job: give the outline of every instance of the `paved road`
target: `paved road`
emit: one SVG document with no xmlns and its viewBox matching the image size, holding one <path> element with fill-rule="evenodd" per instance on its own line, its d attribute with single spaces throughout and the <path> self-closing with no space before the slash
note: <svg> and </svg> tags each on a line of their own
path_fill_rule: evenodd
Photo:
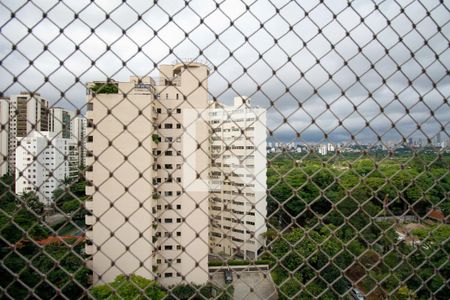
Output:
<svg viewBox="0 0 450 300">
<path fill-rule="evenodd" d="M 262 300 L 264 299 L 269 300 L 274 300 L 278 299 L 276 292 L 275 287 L 271 279 L 268 271 L 232 271 L 233 275 L 233 285 L 234 289 L 233 300 Z M 213 274 L 213 282 L 221 287 L 225 287 L 224 279 L 224 275 L 222 271 L 220 271 Z"/>
</svg>

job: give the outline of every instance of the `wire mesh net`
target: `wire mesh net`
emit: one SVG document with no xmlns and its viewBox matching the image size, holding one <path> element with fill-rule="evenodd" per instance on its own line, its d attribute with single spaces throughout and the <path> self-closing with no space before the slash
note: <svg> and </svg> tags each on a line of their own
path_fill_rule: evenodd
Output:
<svg viewBox="0 0 450 300">
<path fill-rule="evenodd" d="M 0 257 L 0 296 L 9 299 L 447 299 L 449 294 L 450 209 L 449 138 L 449 62 L 450 10 L 445 1 L 265 1 L 7 1 L 0 2 L 0 125 Z"/>
</svg>

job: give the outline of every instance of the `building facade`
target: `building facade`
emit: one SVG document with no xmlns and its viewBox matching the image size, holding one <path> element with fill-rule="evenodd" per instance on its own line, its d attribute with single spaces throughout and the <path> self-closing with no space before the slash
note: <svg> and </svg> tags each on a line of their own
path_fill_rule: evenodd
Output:
<svg viewBox="0 0 450 300">
<path fill-rule="evenodd" d="M 14 174 L 15 170 L 17 140 L 29 136 L 29 134 L 35 131 L 42 132 L 51 132 L 55 133 L 54 137 L 68 139 L 75 139 L 77 142 L 77 164 L 82 170 L 85 165 L 86 130 L 87 122 L 84 116 L 78 115 L 73 111 L 58 107 L 53 107 L 49 108 L 48 101 L 44 99 L 37 93 L 32 94 L 23 91 L 20 95 L 15 95 L 8 97 L 0 98 L 0 176 L 9 173 Z"/>
<path fill-rule="evenodd" d="M 9 157 L 8 153 L 9 145 L 9 98 L 0 98 L 0 177 L 8 173 L 9 169 L 8 167 L 9 163 Z"/>
<path fill-rule="evenodd" d="M 70 138 L 75 139 L 77 142 L 78 164 L 80 170 L 84 170 L 86 163 L 86 143 L 87 123 L 87 119 L 82 115 L 78 115 L 71 119 L 70 130 Z"/>
<path fill-rule="evenodd" d="M 65 181 L 76 178 L 78 169 L 77 162 L 76 141 L 72 139 L 66 139 L 59 137 L 57 133 L 41 131 L 33 131 L 25 137 L 17 139 L 17 144 L 15 155 L 16 159 L 15 184 L 15 192 L 19 195 L 30 192 L 34 192 L 42 203 L 46 205 L 52 204 L 53 200 L 53 191 L 65 183 Z"/>
<path fill-rule="evenodd" d="M 17 145 L 17 138 L 22 138 L 27 136 L 34 131 L 48 131 L 48 101 L 43 98 L 37 93 L 30 93 L 24 92 L 19 95 L 10 96 L 9 101 L 9 119 L 4 123 L 8 124 L 8 159 L 9 161 L 8 166 L 10 174 L 14 174 L 15 170 L 15 163 L 16 159 L 15 157 Z"/>
<path fill-rule="evenodd" d="M 71 138 L 72 129 L 71 131 L 72 120 L 75 118 L 75 111 L 70 111 L 60 107 L 50 107 L 49 112 L 48 121 L 49 131 L 56 133 L 58 137 L 66 138 Z"/>
<path fill-rule="evenodd" d="M 235 97 L 233 106 L 216 105 L 209 113 L 211 150 L 211 163 L 210 176 L 211 180 L 210 211 L 210 245 L 212 252 L 241 257 L 245 259 L 257 259 L 259 250 L 265 245 L 264 233 L 267 231 L 265 218 L 267 213 L 266 190 L 266 110 L 251 106 L 251 99 L 244 97 Z"/>
<path fill-rule="evenodd" d="M 93 271 L 93 279 L 96 284 L 112 281 L 119 274 L 136 274 L 157 280 L 165 286 L 186 282 L 201 284 L 208 282 L 208 255 L 211 249 L 209 232 L 210 208 L 210 173 L 211 165 L 209 113 L 212 105 L 208 100 L 208 82 L 209 70 L 207 66 L 196 62 L 161 65 L 159 79 L 131 77 L 129 82 L 88 82 L 87 113 L 87 193 L 93 200 L 85 202 L 92 215 L 86 217 L 86 222 L 91 228 L 86 234 L 89 240 L 85 252 L 93 257 L 88 264 Z M 260 209 L 264 219 L 266 210 L 264 201 L 256 201 L 263 196 L 256 195 L 250 196 L 255 209 Z M 242 247 L 250 257 L 250 252 L 256 253 L 261 241 L 252 246 Z M 254 236 L 259 236 L 265 227 L 258 228 L 254 217 L 252 229 Z M 264 139 L 260 144 L 265 150 L 265 132 L 257 138 Z M 249 174 L 256 174 L 256 167 Z M 266 179 L 258 175 L 264 183 Z"/>
</svg>

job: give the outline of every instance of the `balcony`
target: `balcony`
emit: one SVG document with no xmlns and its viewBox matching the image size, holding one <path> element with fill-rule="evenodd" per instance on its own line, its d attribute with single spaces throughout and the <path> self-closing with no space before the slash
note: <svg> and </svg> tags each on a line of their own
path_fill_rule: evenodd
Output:
<svg viewBox="0 0 450 300">
<path fill-rule="evenodd" d="M 85 209 L 92 212 L 93 208 L 93 201 L 85 201 L 84 203 Z"/>
<path fill-rule="evenodd" d="M 88 171 L 86 173 L 85 171 L 85 176 L 86 180 L 90 181 L 91 183 L 93 179 L 93 173 Z"/>
<path fill-rule="evenodd" d="M 86 185 L 85 190 L 86 195 L 91 196 L 94 194 L 95 190 L 96 189 L 92 186 L 87 186 Z"/>
<path fill-rule="evenodd" d="M 95 219 L 95 216 L 87 215 L 85 217 L 85 224 L 88 225 L 94 225 L 95 221 L 96 217 Z"/>
<path fill-rule="evenodd" d="M 93 240 L 93 231 L 91 230 L 89 230 L 85 232 L 85 235 L 86 239 Z"/>
<path fill-rule="evenodd" d="M 86 260 L 85 263 L 86 268 L 90 269 L 91 271 L 93 267 L 93 262 L 90 258 L 89 260 Z"/>
<path fill-rule="evenodd" d="M 94 245 L 90 245 L 86 244 L 85 247 L 85 254 L 88 255 L 94 255 L 96 251 L 96 247 Z"/>
</svg>

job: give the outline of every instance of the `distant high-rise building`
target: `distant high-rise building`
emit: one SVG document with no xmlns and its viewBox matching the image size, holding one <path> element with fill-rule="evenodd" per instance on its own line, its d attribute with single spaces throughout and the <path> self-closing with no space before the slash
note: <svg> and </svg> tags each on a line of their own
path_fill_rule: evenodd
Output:
<svg viewBox="0 0 450 300">
<path fill-rule="evenodd" d="M 436 136 L 436 144 L 437 146 L 441 146 L 441 141 L 442 143 L 441 136 L 441 132 L 439 131 Z"/>
<path fill-rule="evenodd" d="M 58 107 L 51 107 L 49 110 L 49 131 L 56 133 L 57 137 L 67 138 L 71 138 L 71 127 L 72 121 L 75 117 L 75 112 L 71 111 Z"/>
<path fill-rule="evenodd" d="M 322 155 L 327 155 L 328 151 L 328 148 L 326 144 L 322 144 L 318 145 L 318 153 Z"/>
<path fill-rule="evenodd" d="M 17 138 L 25 137 L 34 131 L 48 131 L 48 102 L 37 93 L 30 93 L 24 92 L 19 95 L 10 96 L 9 101 L 9 113 L 8 120 L 4 120 L 8 127 L 9 136 L 8 137 L 8 147 L 9 171 L 12 175 L 15 170 L 15 156 L 17 144 Z"/>
<path fill-rule="evenodd" d="M 0 177 L 8 173 L 8 168 L 9 162 L 8 158 L 9 136 L 9 98 L 0 98 Z"/>
<path fill-rule="evenodd" d="M 327 145 L 327 151 L 330 152 L 334 152 L 335 150 L 335 146 L 331 143 L 327 143 L 326 147 Z"/>
<path fill-rule="evenodd" d="M 84 169 L 84 166 L 86 166 L 86 135 L 88 124 L 87 120 L 83 115 L 79 115 L 71 119 L 70 130 L 70 138 L 77 141 L 78 163 L 80 170 Z"/>
<path fill-rule="evenodd" d="M 77 163 L 78 155 L 76 151 L 76 142 L 72 139 L 61 138 L 58 133 L 39 131 L 33 131 L 26 136 L 17 138 L 18 145 L 15 150 L 16 164 L 15 179 L 15 190 L 17 194 L 32 192 L 36 193 L 42 203 L 50 205 L 52 202 L 53 191 L 66 182 L 64 181 L 76 178 L 78 166 Z"/>
</svg>

